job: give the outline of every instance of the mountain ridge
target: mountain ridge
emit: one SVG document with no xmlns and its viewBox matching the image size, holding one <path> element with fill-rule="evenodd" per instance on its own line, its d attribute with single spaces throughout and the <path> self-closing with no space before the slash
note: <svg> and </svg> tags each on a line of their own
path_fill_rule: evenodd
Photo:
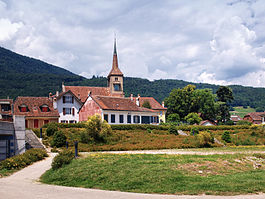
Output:
<svg viewBox="0 0 265 199">
<path fill-rule="evenodd" d="M 0 98 L 5 98 L 8 96 L 12 98 L 19 96 L 47 96 L 50 92 L 54 93 L 61 90 L 61 85 L 63 81 L 67 85 L 94 86 L 107 86 L 107 77 L 98 77 L 94 76 L 90 79 L 80 76 L 60 67 L 52 65 L 40 60 L 32 58 L 13 52 L 2 47 L 0 47 L 0 94 Z M 220 85 L 216 85 L 205 83 L 194 83 L 182 80 L 170 79 L 163 79 L 151 81 L 147 79 L 134 77 L 124 77 L 124 87 L 125 95 L 129 96 L 131 93 L 135 95 L 139 94 L 142 96 L 151 96 L 160 102 L 166 97 L 167 97 L 173 88 L 181 88 L 189 84 L 194 84 L 199 89 L 209 88 L 213 90 L 214 94 Z M 255 108 L 260 107 L 265 108 L 265 88 L 260 87 L 256 88 L 248 86 L 236 85 L 228 85 L 232 88 L 235 98 L 236 99 L 232 103 L 233 106 L 250 106 Z"/>
</svg>

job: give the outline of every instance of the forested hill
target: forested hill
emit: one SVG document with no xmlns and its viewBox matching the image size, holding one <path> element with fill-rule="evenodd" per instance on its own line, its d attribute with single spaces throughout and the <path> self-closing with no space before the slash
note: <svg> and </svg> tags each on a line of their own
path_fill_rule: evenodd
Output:
<svg viewBox="0 0 265 199">
<path fill-rule="evenodd" d="M 64 69 L 44 62 L 39 60 L 20 55 L 9 50 L 0 47 L 0 88 L 0 98 L 6 98 L 8 95 L 10 98 L 14 98 L 18 96 L 47 96 L 49 92 L 54 92 L 61 88 L 62 82 L 66 82 L 79 81 L 86 79 Z"/>
<path fill-rule="evenodd" d="M 0 98 L 5 98 L 8 96 L 14 98 L 18 96 L 48 96 L 49 92 L 55 93 L 58 89 L 60 92 L 62 81 L 67 85 L 100 86 L 107 86 L 107 79 L 103 77 L 94 77 L 90 79 L 87 79 L 70 72 L 62 68 L 51 65 L 39 60 L 20 55 L 6 49 L 0 47 Z M 189 84 L 194 84 L 198 89 L 206 88 L 210 88 L 215 92 L 218 87 L 217 85 L 205 84 L 197 84 L 180 80 L 175 80 L 171 79 L 150 81 L 146 79 L 127 77 L 124 78 L 124 88 L 126 96 L 129 96 L 131 92 L 135 95 L 139 94 L 142 96 L 152 96 L 160 102 L 166 97 L 167 97 L 173 88 L 181 88 Z M 260 107 L 265 108 L 265 88 L 258 88 L 238 86 L 230 86 L 233 90 L 235 100 L 232 105 L 235 106 L 247 106 L 249 105 L 255 108 Z"/>
</svg>

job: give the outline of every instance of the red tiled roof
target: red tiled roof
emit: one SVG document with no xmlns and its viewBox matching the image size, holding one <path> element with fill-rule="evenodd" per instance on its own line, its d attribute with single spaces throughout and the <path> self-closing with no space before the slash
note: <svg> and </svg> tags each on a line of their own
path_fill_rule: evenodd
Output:
<svg viewBox="0 0 265 199">
<path fill-rule="evenodd" d="M 255 121 L 261 121 L 262 119 L 261 115 L 265 114 L 265 112 L 250 112 L 252 113 L 249 113 L 243 117 L 245 118 L 246 117 L 250 117 Z"/>
<path fill-rule="evenodd" d="M 152 97 L 140 97 L 140 104 L 141 108 L 143 104 L 146 100 L 147 101 L 150 103 L 151 107 L 151 109 L 156 110 L 166 110 L 168 109 L 164 107 Z M 136 97 L 133 97 L 133 100 L 135 104 L 136 102 Z"/>
<path fill-rule="evenodd" d="M 71 91 L 76 97 L 80 99 L 83 104 L 85 102 L 87 98 L 89 93 L 91 93 L 91 95 L 109 96 L 111 96 L 110 89 L 111 88 L 105 87 L 97 87 L 79 86 L 65 86 L 65 91 L 71 90 Z"/>
<path fill-rule="evenodd" d="M 231 115 L 230 118 L 233 122 L 236 122 L 242 120 L 242 118 L 240 116 L 236 115 Z"/>
<path fill-rule="evenodd" d="M 209 123 L 213 124 L 211 125 L 217 125 L 215 123 L 208 120 L 203 120 L 205 121 L 201 121 L 199 125 L 203 125 L 208 122 Z"/>
<path fill-rule="evenodd" d="M 10 104 L 11 108 L 11 110 L 9 111 L 2 111 L 1 105 L 0 106 L 0 114 L 11 115 L 12 113 L 12 108 L 13 100 L 11 99 L 0 99 L 0 104 L 6 104 Z"/>
<path fill-rule="evenodd" d="M 14 103 L 14 115 L 24 115 L 30 117 L 59 117 L 59 114 L 57 110 L 54 110 L 52 100 L 47 97 L 17 97 L 17 98 Z M 21 112 L 19 108 L 20 105 L 25 105 L 27 106 L 29 111 L 27 112 Z M 48 106 L 50 111 L 48 112 L 42 112 L 40 108 L 41 105 L 46 105 Z"/>
<path fill-rule="evenodd" d="M 151 109 L 144 108 L 142 107 L 138 107 L 134 102 L 127 98 L 110 97 L 104 96 L 92 96 L 92 97 L 99 106 L 104 110 L 112 110 L 125 111 L 129 111 L 148 112 L 158 112 Z"/>
</svg>

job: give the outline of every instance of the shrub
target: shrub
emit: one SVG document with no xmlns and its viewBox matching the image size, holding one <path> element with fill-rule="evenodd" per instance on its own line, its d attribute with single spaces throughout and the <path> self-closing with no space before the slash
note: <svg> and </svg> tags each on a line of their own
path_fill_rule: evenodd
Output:
<svg viewBox="0 0 265 199">
<path fill-rule="evenodd" d="M 198 147 L 210 147 L 211 145 L 212 143 L 213 145 L 212 138 L 212 137 L 210 133 L 205 131 L 201 131 L 203 132 L 199 132 L 196 136 L 196 137 L 198 141 Z"/>
<path fill-rule="evenodd" d="M 56 169 L 60 168 L 64 165 L 68 164 L 73 160 L 75 156 L 73 152 L 74 151 L 69 150 L 65 150 L 61 152 L 53 159 L 52 165 L 52 169 Z"/>
<path fill-rule="evenodd" d="M 63 132 L 62 131 L 58 131 L 54 134 L 51 144 L 52 146 L 61 147 L 65 145 L 66 143 L 66 139 L 67 139 Z"/>
<path fill-rule="evenodd" d="M 250 121 L 246 120 L 241 120 L 237 122 L 237 125 L 247 125 L 251 126 L 252 124 Z"/>
<path fill-rule="evenodd" d="M 36 161 L 44 159 L 46 157 L 48 157 L 48 155 L 46 151 L 42 149 L 31 149 L 22 154 L 14 156 L 10 158 L 4 160 L 0 162 L 0 168 L 9 170 L 14 169 L 24 168 L 26 166 L 31 164 Z"/>
<path fill-rule="evenodd" d="M 180 117 L 179 114 L 175 113 L 171 114 L 167 116 L 167 121 L 170 122 L 179 122 L 180 121 Z"/>
<path fill-rule="evenodd" d="M 55 132 L 58 131 L 58 128 L 56 123 L 49 123 L 47 127 L 46 132 L 47 136 L 51 136 L 54 135 Z"/>
<path fill-rule="evenodd" d="M 178 135 L 178 131 L 177 128 L 173 127 L 175 126 L 170 126 L 168 130 L 169 133 L 172 134 Z"/>
<path fill-rule="evenodd" d="M 197 135 L 199 133 L 199 129 L 197 127 L 193 127 L 192 129 L 191 127 L 190 134 L 191 135 Z"/>
<path fill-rule="evenodd" d="M 202 120 L 202 118 L 196 113 L 190 113 L 183 119 L 186 121 L 190 124 L 199 124 Z"/>
<path fill-rule="evenodd" d="M 221 139 L 228 143 L 231 143 L 231 139 L 230 132 L 228 131 L 224 131 L 224 133 L 223 133 L 221 138 L 223 138 Z"/>
<path fill-rule="evenodd" d="M 152 133 L 152 130 L 148 128 L 147 131 L 147 133 Z"/>
<path fill-rule="evenodd" d="M 95 115 L 90 117 L 89 117 L 86 123 L 86 133 L 88 134 L 87 137 L 91 137 L 92 138 L 97 142 L 104 141 L 106 137 L 110 135 L 112 131 L 111 126 L 105 121 L 106 120 L 102 121 L 100 116 L 99 115 Z"/>
</svg>

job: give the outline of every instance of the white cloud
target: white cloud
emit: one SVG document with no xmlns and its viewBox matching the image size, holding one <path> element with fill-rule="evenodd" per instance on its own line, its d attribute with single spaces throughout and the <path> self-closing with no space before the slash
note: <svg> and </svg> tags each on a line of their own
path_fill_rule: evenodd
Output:
<svg viewBox="0 0 265 199">
<path fill-rule="evenodd" d="M 250 1 L 235 1 L 231 0 L 223 1 L 218 0 L 178 1 L 141 0 L 131 1 L 116 0 L 111 2 L 106 0 L 96 1 L 91 0 L 87 1 L 78 0 L 73 2 L 61 0 L 52 3 L 48 1 L 16 0 L 0 1 L 0 45 L 25 55 L 34 57 L 65 68 L 75 73 L 90 77 L 94 75 L 107 75 L 111 67 L 113 46 L 113 33 L 117 32 L 118 42 L 118 53 L 119 65 L 125 76 L 141 77 L 150 79 L 175 78 L 189 81 L 222 84 L 228 84 L 232 83 L 256 86 L 265 86 L 261 83 L 265 81 L 264 73 L 265 47 L 265 34 L 264 30 L 265 22 L 265 4 L 264 0 Z"/>
</svg>

